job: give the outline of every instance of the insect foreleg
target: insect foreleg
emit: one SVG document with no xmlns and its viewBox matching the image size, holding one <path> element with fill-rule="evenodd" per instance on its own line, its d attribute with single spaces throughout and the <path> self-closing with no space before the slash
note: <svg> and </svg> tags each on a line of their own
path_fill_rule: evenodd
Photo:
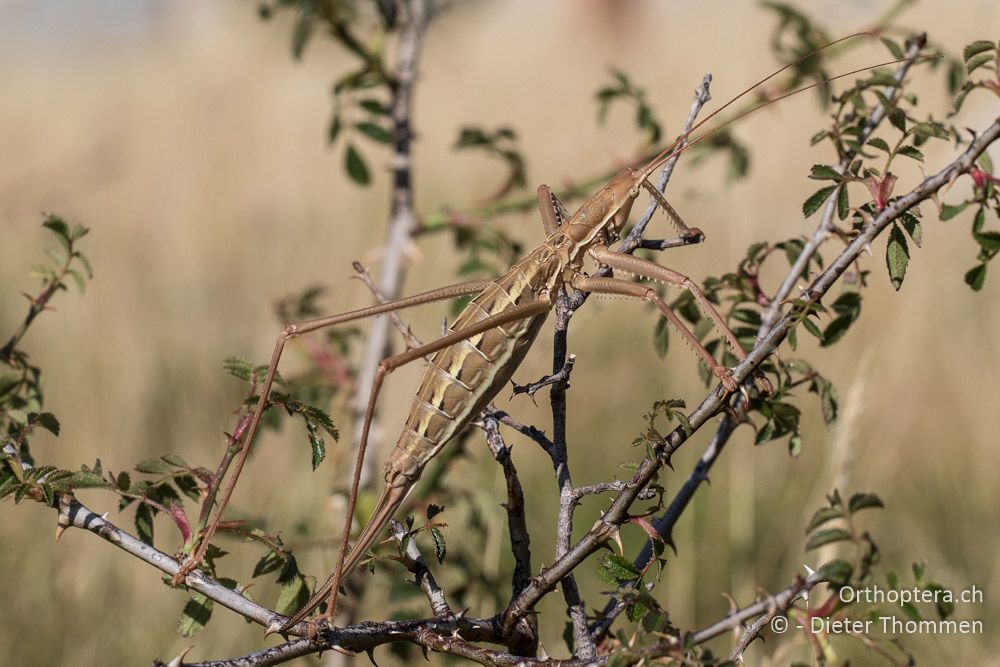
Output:
<svg viewBox="0 0 1000 667">
<path fill-rule="evenodd" d="M 680 233 L 683 239 L 690 239 L 689 243 L 695 243 L 703 241 L 705 237 L 704 233 L 698 228 L 689 227 L 677 212 L 658 189 L 650 183 L 648 179 L 642 182 L 643 186 L 656 201 L 659 206 L 667 215 L 673 225 Z"/>
<path fill-rule="evenodd" d="M 198 546 L 193 555 L 185 561 L 173 579 L 173 585 L 179 585 L 187 574 L 200 565 L 212 537 L 216 531 L 237 483 L 259 425 L 262 414 L 266 407 L 277 368 L 286 341 L 296 336 L 323 328 L 422 304 L 480 292 L 490 284 L 490 279 L 456 284 L 386 303 L 300 323 L 287 325 L 278 336 L 258 400 L 230 478 L 214 514 L 200 537 Z"/>
<path fill-rule="evenodd" d="M 732 379 L 730 370 L 717 362 L 671 308 L 661 299 L 652 288 L 638 283 L 622 279 L 589 277 L 577 274 L 570 284 L 579 291 L 637 297 L 648 301 L 656 306 L 680 334 L 685 338 L 691 347 L 701 358 L 711 373 L 720 379 L 726 390 L 730 392 L 736 391 L 738 386 Z"/>
<path fill-rule="evenodd" d="M 745 358 L 746 354 L 736 337 L 724 320 L 696 283 L 680 273 L 651 261 L 621 253 L 617 253 L 601 247 L 595 247 L 592 251 L 594 258 L 601 263 L 611 267 L 687 289 L 692 295 L 702 310 L 712 321 L 727 342 L 732 351 L 741 362 Z"/>
</svg>

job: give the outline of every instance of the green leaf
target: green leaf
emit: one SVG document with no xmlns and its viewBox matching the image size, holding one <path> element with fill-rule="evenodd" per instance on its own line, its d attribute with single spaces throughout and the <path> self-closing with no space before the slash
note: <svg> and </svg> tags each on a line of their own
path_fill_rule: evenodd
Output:
<svg viewBox="0 0 1000 667">
<path fill-rule="evenodd" d="M 802 210 L 805 218 L 809 217 L 818 210 L 838 186 L 835 185 L 822 188 L 811 195 L 803 204 Z"/>
<path fill-rule="evenodd" d="M 974 234 L 974 238 L 984 251 L 991 253 L 1000 251 L 1000 232 L 994 231 L 987 231 Z"/>
<path fill-rule="evenodd" d="M 437 527 L 431 526 L 430 531 L 434 542 L 435 550 L 435 554 L 439 563 L 443 563 L 446 553 L 446 545 L 444 536 Z"/>
<path fill-rule="evenodd" d="M 848 562 L 840 559 L 836 559 L 823 565 L 817 572 L 823 579 L 835 586 L 845 586 L 850 580 L 853 568 Z"/>
<path fill-rule="evenodd" d="M 949 139 L 949 135 L 946 129 L 939 123 L 927 122 L 919 122 L 911 129 L 917 135 L 925 138 L 932 137 L 948 140 Z"/>
<path fill-rule="evenodd" d="M 851 540 L 852 538 L 849 532 L 843 529 L 837 528 L 820 530 L 812 534 L 807 541 L 806 546 L 807 551 L 832 543 L 840 541 Z"/>
<path fill-rule="evenodd" d="M 171 468 L 167 463 L 160 459 L 147 459 L 137 464 L 134 469 L 140 472 L 150 474 L 165 474 L 170 472 Z"/>
<path fill-rule="evenodd" d="M 247 358 L 240 356 L 232 356 L 227 358 L 223 362 L 223 369 L 231 375 L 245 381 L 250 382 L 252 378 L 253 368 L 252 362 Z"/>
<path fill-rule="evenodd" d="M 361 185 L 368 185 L 370 182 L 370 174 L 367 166 L 362 157 L 353 144 L 348 144 L 345 155 L 345 166 L 349 176 L 352 180 Z"/>
<path fill-rule="evenodd" d="M 941 207 L 940 220 L 945 221 L 952 219 L 967 208 L 972 202 L 967 201 L 957 205 L 953 205 L 943 204 Z"/>
<path fill-rule="evenodd" d="M 212 614 L 213 606 L 213 601 L 199 593 L 193 593 L 192 597 L 186 604 L 183 610 L 178 630 L 181 635 L 185 637 L 191 637 L 199 633 L 208 623 Z"/>
<path fill-rule="evenodd" d="M 984 285 L 986 275 L 987 267 L 986 263 L 983 263 L 969 270 L 964 276 L 964 281 L 975 291 L 980 291 Z"/>
<path fill-rule="evenodd" d="M 139 539 L 148 545 L 153 546 L 153 531 L 154 525 L 153 520 L 154 514 L 150 506 L 145 503 L 140 503 L 136 510 L 135 521 L 135 525 Z"/>
<path fill-rule="evenodd" d="M 888 117 L 891 124 L 901 132 L 906 132 L 906 116 L 904 112 L 897 108 L 895 108 L 888 112 Z"/>
<path fill-rule="evenodd" d="M 282 586 L 276 605 L 275 609 L 278 613 L 286 616 L 290 616 L 296 611 L 303 607 L 309 598 L 309 590 L 303 577 L 300 575 L 294 578 L 290 583 Z"/>
<path fill-rule="evenodd" d="M 100 475 L 89 471 L 79 471 L 74 473 L 70 481 L 71 488 L 104 488 L 109 486 L 108 482 Z"/>
<path fill-rule="evenodd" d="M 918 247 L 922 247 L 922 226 L 918 218 L 914 215 L 908 212 L 900 213 L 899 220 L 906 232 Z"/>
<path fill-rule="evenodd" d="M 963 51 L 963 59 L 966 63 L 975 56 L 987 51 L 993 50 L 995 47 L 995 43 L 987 40 L 977 40 L 967 45 Z"/>
<path fill-rule="evenodd" d="M 993 54 L 985 53 L 974 57 L 966 63 L 966 68 L 969 75 L 978 68 L 993 62 L 994 58 Z"/>
<path fill-rule="evenodd" d="M 876 137 L 871 139 L 866 143 L 869 145 L 883 151 L 887 153 L 891 153 L 891 149 L 887 143 L 881 138 Z"/>
<path fill-rule="evenodd" d="M 427 506 L 426 513 L 426 519 L 429 521 L 433 520 L 436 516 L 440 515 L 445 509 L 444 507 L 433 503 L 431 503 Z"/>
<path fill-rule="evenodd" d="M 661 316 L 657 322 L 654 329 L 654 338 L 653 342 L 655 351 L 659 358 L 664 358 L 668 352 L 669 346 L 669 326 L 666 317 Z"/>
<path fill-rule="evenodd" d="M 36 415 L 29 415 L 29 419 L 43 428 L 49 431 L 54 435 L 58 436 L 60 432 L 60 425 L 58 420 L 51 412 L 43 412 Z"/>
<path fill-rule="evenodd" d="M 881 499 L 876 494 L 860 493 L 855 493 L 850 499 L 848 505 L 848 511 L 852 514 L 861 510 L 871 508 L 883 508 L 884 505 Z"/>
<path fill-rule="evenodd" d="M 380 125 L 370 122 L 360 122 L 355 125 L 356 129 L 375 141 L 386 145 L 392 141 L 392 136 L 390 132 Z"/>
<path fill-rule="evenodd" d="M 283 556 L 274 551 L 268 551 L 256 564 L 253 571 L 252 576 L 257 577 L 276 571 L 284 565 L 285 560 Z"/>
<path fill-rule="evenodd" d="M 0 375 L 0 397 L 1 397 L 10 392 L 20 384 L 21 380 L 20 376 L 13 374 Z"/>
<path fill-rule="evenodd" d="M 885 37 L 880 37 L 880 39 L 890 52 L 895 60 L 902 59 L 905 54 L 901 47 L 894 41 Z"/>
<path fill-rule="evenodd" d="M 376 115 L 386 116 L 390 115 L 390 109 L 383 105 L 379 100 L 369 98 L 367 99 L 360 100 L 358 104 L 366 111 L 371 114 Z"/>
<path fill-rule="evenodd" d="M 839 182 L 843 176 L 835 169 L 827 165 L 816 164 L 812 166 L 809 178 L 816 180 L 831 180 Z"/>
<path fill-rule="evenodd" d="M 924 156 L 922 152 L 913 146 L 907 145 L 902 145 L 898 150 L 898 154 L 911 158 L 918 161 L 923 162 Z"/>
<path fill-rule="evenodd" d="M 329 144 L 334 144 L 342 129 L 342 122 L 339 113 L 334 115 L 330 123 L 327 134 L 327 140 Z"/>
<path fill-rule="evenodd" d="M 849 195 L 846 185 L 841 187 L 838 193 L 837 208 L 838 216 L 840 220 L 846 220 L 850 212 Z"/>
<path fill-rule="evenodd" d="M 637 579 L 641 574 L 639 570 L 635 568 L 632 562 L 616 554 L 604 554 L 598 563 L 598 573 L 604 581 L 614 585 L 619 585 Z"/>
<path fill-rule="evenodd" d="M 295 59 L 301 59 L 304 49 L 312 34 L 314 25 L 313 27 L 314 4 L 312 0 L 304 0 L 298 3 L 299 10 L 293 30 L 292 39 L 292 52 Z"/>
<path fill-rule="evenodd" d="M 319 433 L 318 428 L 315 423 L 307 419 L 306 424 L 307 431 L 310 444 L 311 454 L 311 460 L 312 470 L 315 471 L 326 457 L 326 448 L 325 443 Z"/>
<path fill-rule="evenodd" d="M 900 289 L 904 279 L 909 259 L 909 253 L 904 234 L 897 225 L 893 225 L 889 237 L 886 253 L 886 262 L 891 282 L 893 286 L 897 291 Z"/>
<path fill-rule="evenodd" d="M 827 506 L 821 508 L 814 513 L 805 531 L 807 535 L 813 532 L 819 526 L 831 520 L 842 518 L 843 514 L 841 510 L 837 508 Z"/>
</svg>

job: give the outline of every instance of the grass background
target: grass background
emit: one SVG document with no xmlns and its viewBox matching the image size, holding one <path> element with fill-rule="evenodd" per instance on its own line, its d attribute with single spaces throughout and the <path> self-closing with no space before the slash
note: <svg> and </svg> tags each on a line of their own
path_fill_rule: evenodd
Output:
<svg viewBox="0 0 1000 667">
<path fill-rule="evenodd" d="M 367 292 L 349 277 L 353 258 L 376 265 L 387 213 L 388 154 L 368 149 L 377 179 L 367 190 L 346 183 L 339 151 L 325 146 L 330 81 L 348 65 L 345 55 L 318 38 L 299 63 L 289 56 L 289 17 L 261 23 L 252 3 L 91 2 L 0 2 L 0 333 L 14 328 L 26 307 L 19 293 L 35 289 L 27 270 L 50 241 L 40 227 L 40 211 L 53 211 L 93 229 L 84 244 L 97 274 L 85 297 L 62 295 L 24 343 L 46 374 L 49 407 L 62 419 L 63 436 L 34 439 L 35 457 L 70 469 L 100 457 L 108 470 L 127 469 L 143 458 L 171 451 L 205 464 L 216 460 L 242 387 L 219 370 L 222 358 L 236 353 L 265 360 L 278 328 L 271 305 L 279 297 L 318 282 L 330 287 L 325 305 L 332 313 L 368 303 Z M 749 428 L 739 432 L 676 531 L 679 555 L 671 560 L 658 593 L 680 627 L 699 627 L 726 613 L 725 590 L 745 604 L 759 587 L 775 590 L 814 556 L 802 552 L 804 523 L 830 489 L 879 491 L 888 508 L 864 518 L 882 549 L 884 567 L 906 571 L 913 560 L 926 558 L 931 576 L 949 587 L 982 587 L 985 603 L 958 607 L 958 617 L 985 619 L 984 637 L 908 638 L 907 645 L 928 663 L 988 664 L 1000 649 L 996 447 L 1000 317 L 996 275 L 975 295 L 961 281 L 976 252 L 965 219 L 940 224 L 926 205 L 925 248 L 914 252 L 903 290 L 894 294 L 884 273 L 884 241 L 876 245 L 863 317 L 832 350 L 800 347 L 839 387 L 844 414 L 835 428 L 824 429 L 813 397 L 803 397 L 805 451 L 791 460 L 781 442 L 754 449 Z M 622 108 L 597 128 L 592 94 L 618 66 L 640 83 L 672 133 L 686 115 L 693 90 L 706 70 L 715 74 L 714 99 L 721 101 L 775 66 L 767 45 L 773 17 L 753 4 L 628 2 L 472 3 L 444 15 L 428 32 L 416 101 L 416 202 L 422 212 L 473 204 L 500 176 L 495 163 L 449 149 L 461 124 L 516 127 L 529 160 L 529 182 L 559 185 L 628 159 L 640 139 Z M 0 507 L 0 565 L 6 597 L 0 639 L 8 664 L 145 664 L 196 644 L 192 660 L 240 654 L 262 645 L 260 630 L 223 611 L 192 641 L 173 632 L 186 596 L 162 585 L 156 572 L 80 531 L 53 545 L 54 515 L 38 505 Z M 799 205 L 817 185 L 804 178 L 811 163 L 833 160 L 828 150 L 807 146 L 823 119 L 807 94 L 740 123 L 737 133 L 754 150 L 751 178 L 730 184 L 718 159 L 696 169 L 682 160 L 668 194 L 687 220 L 707 232 L 708 244 L 667 254 L 660 260 L 698 280 L 734 266 L 750 243 L 808 232 Z M 695 404 L 703 394 L 692 358 L 677 344 L 663 364 L 651 346 L 652 312 L 635 302 L 593 300 L 574 320 L 570 343 L 578 358 L 570 397 L 570 446 L 578 485 L 609 478 L 608 461 L 636 456 L 628 447 L 653 399 L 677 396 Z M 345 443 L 317 473 L 310 473 L 303 432 L 268 434 L 235 496 L 238 508 L 284 528 L 308 521 L 324 536 L 340 526 L 328 493 L 340 484 Z M 1000 7 L 988 0 L 948 4 L 925 2 L 909 9 L 902 20 L 956 53 L 972 39 L 996 37 Z M 551 561 L 555 490 L 546 458 L 511 436 L 528 495 L 535 565 Z M 459 260 L 445 238 L 432 238 L 414 248 L 405 289 L 410 293 L 452 281 Z M 500 472 L 480 450 L 456 467 L 458 478 L 498 492 L 484 567 L 499 567 L 504 550 Z M 887 2 L 802 3 L 835 36 L 872 24 Z M 384 393 L 384 447 L 405 415 L 419 368 L 397 372 Z M 542 605 L 545 647 L 560 655 L 563 611 L 556 594 Z M 917 86 L 924 108 L 943 118 L 947 110 L 941 76 L 920 75 Z M 708 429 L 679 452 L 665 484 L 674 491 L 707 441 Z M 503 219 L 504 228 L 530 246 L 543 236 L 536 215 Z M 996 116 L 996 101 L 973 96 L 959 124 L 980 127 Z M 515 378 L 523 382 L 545 373 L 550 349 L 544 336 Z M 748 664 L 786 664 L 790 655 L 772 640 L 747 652 Z M 887 59 L 875 46 L 856 49 L 836 66 L 842 70 Z M 432 336 L 445 309 L 432 306 L 409 318 L 421 335 Z M 300 559 L 307 573 L 327 573 L 333 552 L 313 549 Z M 508 406 L 521 418 L 547 428 L 548 418 L 522 398 Z M 83 500 L 129 527 L 110 496 L 90 493 Z M 585 564 L 582 591 L 592 607 L 605 587 Z M 954 150 L 942 142 L 927 151 L 929 170 L 949 159 Z M 579 513 L 578 529 L 588 527 L 604 501 L 590 501 Z M 226 564 L 245 574 L 259 553 Z M 168 524 L 158 523 L 162 549 L 173 550 Z M 908 164 L 899 191 L 921 176 Z M 385 602 L 373 594 L 371 612 L 378 618 Z M 273 602 L 273 590 L 262 584 L 258 598 Z"/>
</svg>

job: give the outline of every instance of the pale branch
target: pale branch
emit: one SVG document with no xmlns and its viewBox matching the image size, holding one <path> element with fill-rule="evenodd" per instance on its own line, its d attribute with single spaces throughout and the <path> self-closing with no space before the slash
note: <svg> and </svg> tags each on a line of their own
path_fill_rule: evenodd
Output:
<svg viewBox="0 0 1000 667">
<path fill-rule="evenodd" d="M 381 265 L 379 287 L 383 297 L 390 300 L 398 298 L 403 280 L 405 254 L 417 225 L 413 202 L 412 167 L 412 143 L 413 133 L 411 125 L 413 90 L 415 84 L 421 43 L 430 18 L 428 0 L 410 0 L 404 4 L 408 11 L 407 22 L 400 35 L 395 75 L 392 79 L 390 109 L 393 145 L 391 209 L 388 233 L 380 255 Z M 384 318 L 375 318 L 371 325 L 359 367 L 354 414 L 355 429 L 353 442 L 359 443 L 368 399 L 378 366 L 387 353 L 389 321 Z M 371 465 L 364 465 L 362 481 L 363 485 L 370 476 Z"/>
<path fill-rule="evenodd" d="M 667 544 L 673 545 L 672 531 L 700 485 L 708 480 L 708 474 L 749 407 L 748 401 L 741 395 L 735 401 L 732 412 L 725 415 L 707 447 L 690 474 L 665 511 L 652 523 L 660 536 Z M 786 275 L 762 315 L 758 338 L 767 334 L 780 312 L 781 307 L 805 271 L 811 259 L 829 237 L 837 207 L 838 190 L 834 190 L 828 198 L 819 223 Z M 926 33 L 912 37 L 907 44 L 906 59 L 894 72 L 893 79 L 901 84 L 926 43 Z M 613 597 L 591 628 L 598 642 L 626 606 Z M 859 140 L 863 146 L 886 117 L 886 108 L 879 104 L 874 107 L 866 119 Z M 652 545 L 647 541 L 634 561 L 636 569 L 644 570 L 653 557 Z M 844 174 L 857 154 L 853 151 L 847 151 L 836 168 Z M 892 100 L 899 96 L 902 86 L 885 88 L 885 95 Z"/>
<path fill-rule="evenodd" d="M 762 316 L 758 336 L 764 335 L 780 314 L 781 305 L 790 294 L 805 271 L 812 258 L 829 236 L 837 208 L 837 202 L 840 188 L 846 186 L 840 185 L 827 198 L 820 222 L 788 272 Z M 913 37 L 907 42 L 906 60 L 894 71 L 893 78 L 898 84 L 902 83 L 926 43 L 927 37 L 925 33 Z M 886 107 L 881 104 L 876 104 L 868 116 L 857 139 L 860 146 L 865 144 L 887 115 Z M 857 156 L 856 151 L 848 150 L 842 157 L 836 168 L 839 173 L 844 174 Z M 884 92 L 890 100 L 896 100 L 903 90 L 902 85 L 886 88 Z"/>
<path fill-rule="evenodd" d="M 797 576 L 793 583 L 778 593 L 763 598 L 743 608 L 733 611 L 725 617 L 691 634 L 691 641 L 697 644 L 703 643 L 735 628 L 741 627 L 747 620 L 761 615 L 769 621 L 773 617 L 786 613 L 797 599 L 806 595 L 817 585 L 826 581 L 822 571 L 817 571 L 804 578 Z M 746 642 L 752 641 L 752 636 Z"/>
<path fill-rule="evenodd" d="M 180 566 L 173 557 L 154 548 L 116 526 L 105 517 L 97 514 L 69 495 L 60 495 L 58 505 L 58 529 L 60 533 L 70 527 L 85 529 L 172 577 L 178 573 Z M 226 587 L 198 570 L 193 570 L 185 579 L 186 586 L 219 604 L 266 628 L 274 621 L 283 618 L 273 611 L 250 600 L 237 591 Z"/>
<path fill-rule="evenodd" d="M 689 417 L 689 426 L 680 426 L 670 433 L 655 449 L 656 458 L 646 458 L 624 489 L 594 526 L 562 556 L 533 579 L 531 584 L 502 614 L 502 626 L 507 629 L 532 609 L 542 597 L 585 559 L 603 545 L 620 526 L 628 520 L 628 510 L 642 488 L 651 481 L 670 455 L 725 407 L 727 402 L 715 386 Z M 884 229 L 904 212 L 929 198 L 970 168 L 987 147 L 1000 136 L 1000 117 L 975 138 L 961 155 L 937 173 L 926 178 L 911 191 L 896 199 L 874 217 L 802 294 L 802 306 L 817 304 L 849 267 Z M 784 315 L 733 370 L 733 378 L 738 384 L 746 381 L 761 364 L 773 353 L 799 320 L 799 314 L 794 309 Z"/>
<path fill-rule="evenodd" d="M 407 568 L 416 577 L 416 582 L 426 595 L 435 616 L 445 616 L 453 613 L 443 591 L 432 574 L 415 541 L 401 522 L 391 519 L 390 524 L 390 531 L 393 537 L 404 550 L 406 559 L 404 563 Z"/>
</svg>

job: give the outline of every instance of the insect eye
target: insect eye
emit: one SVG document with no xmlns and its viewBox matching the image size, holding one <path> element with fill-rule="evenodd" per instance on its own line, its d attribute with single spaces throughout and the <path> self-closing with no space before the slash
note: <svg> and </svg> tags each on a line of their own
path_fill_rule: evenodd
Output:
<svg viewBox="0 0 1000 667">
<path fill-rule="evenodd" d="M 638 196 L 639 192 L 639 188 L 638 187 L 634 185 L 630 187 L 629 192 L 630 196 L 634 198 Z"/>
</svg>

